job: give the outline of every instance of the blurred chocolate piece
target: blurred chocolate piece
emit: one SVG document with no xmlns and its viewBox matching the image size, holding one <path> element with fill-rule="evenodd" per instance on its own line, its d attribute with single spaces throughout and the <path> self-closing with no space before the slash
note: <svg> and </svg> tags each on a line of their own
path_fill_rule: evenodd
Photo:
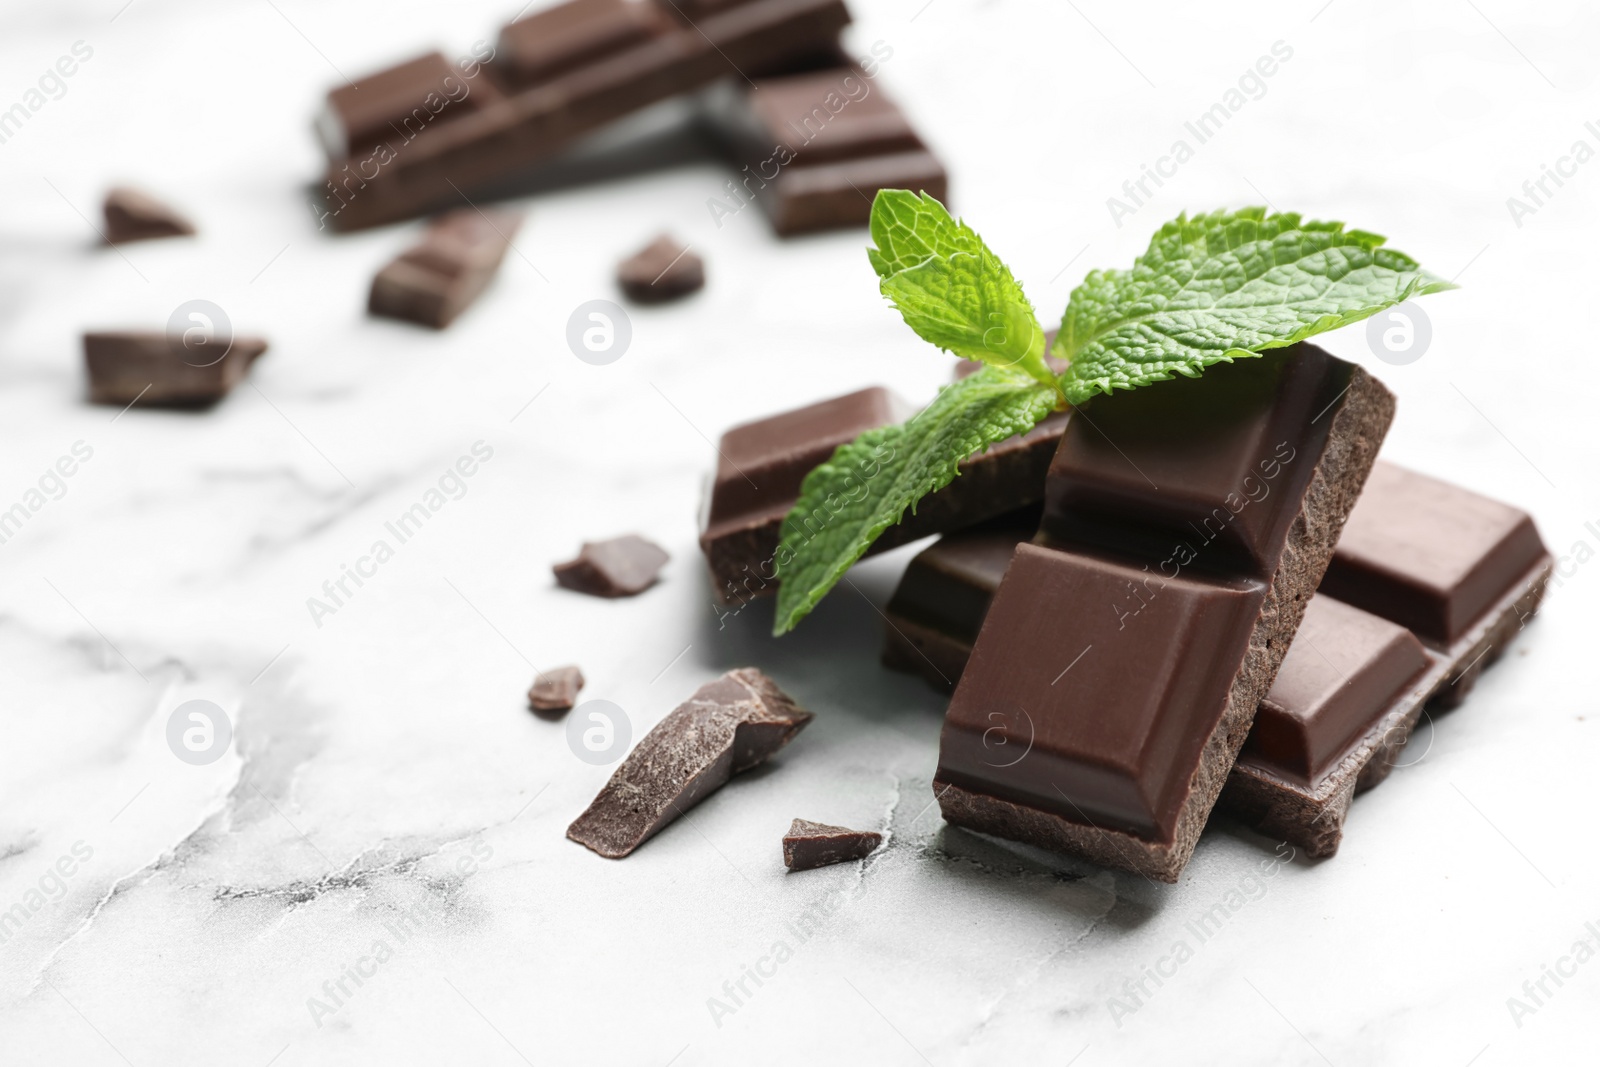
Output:
<svg viewBox="0 0 1600 1067">
<path fill-rule="evenodd" d="M 92 403 L 128 406 L 136 400 L 149 406 L 204 407 L 219 401 L 243 378 L 251 363 L 268 348 L 265 340 L 248 337 L 234 337 L 185 348 L 181 340 L 155 331 L 107 331 L 84 333 L 83 345 Z"/>
<path fill-rule="evenodd" d="M 369 313 L 410 322 L 443 330 L 482 294 L 493 279 L 521 222 L 520 214 L 499 210 L 482 211 L 470 207 L 454 210 L 436 218 L 424 234 L 423 241 L 391 262 L 375 276 L 369 298 Z"/>
<path fill-rule="evenodd" d="M 1303 343 L 1262 358 L 1208 368 L 1204 375 L 1097 398 L 1069 422 L 1046 479 L 1045 508 L 1037 542 L 1017 547 L 947 711 L 934 789 L 948 822 L 1060 851 L 1170 882 L 1182 872 L 1299 623 L 1393 415 L 1393 396 L 1360 368 Z"/>
<path fill-rule="evenodd" d="M 105 224 L 104 237 L 107 244 L 119 244 L 143 240 L 194 235 L 197 229 L 190 221 L 168 205 L 141 191 L 126 187 L 117 187 L 108 192 L 103 207 Z"/>
<path fill-rule="evenodd" d="M 821 70 L 725 84 L 721 98 L 713 98 L 714 127 L 742 170 L 729 184 L 725 214 L 735 214 L 751 197 L 759 201 L 780 236 L 868 224 L 873 196 L 883 188 L 907 189 L 947 199 L 947 173 L 913 129 L 903 112 L 859 66 L 847 64 Z"/>
<path fill-rule="evenodd" d="M 882 843 L 882 833 L 859 831 L 795 818 L 783 841 L 784 864 L 790 871 L 803 871 L 864 858 L 877 849 Z"/>
<path fill-rule="evenodd" d="M 482 76 L 481 65 L 469 57 L 459 68 L 438 52 L 433 52 L 331 90 L 316 123 L 316 131 L 330 159 L 357 158 L 381 166 L 431 129 L 479 111 L 502 96 L 491 80 Z"/>
<path fill-rule="evenodd" d="M 565 666 L 538 673 L 528 693 L 529 705 L 538 711 L 563 711 L 571 709 L 575 703 L 577 695 L 586 682 L 581 671 L 577 666 Z"/>
<path fill-rule="evenodd" d="M 620 0 L 573 0 L 508 26 L 500 41 L 504 55 L 469 79 L 468 101 L 481 100 L 482 106 L 445 105 L 420 136 L 391 139 L 371 154 L 357 145 L 360 137 L 346 136 L 346 154 L 332 153 L 317 211 L 320 223 L 344 230 L 370 227 L 461 202 L 461 198 L 501 195 L 536 165 L 552 159 L 583 136 L 659 101 L 688 93 L 721 78 L 775 69 L 833 47 L 849 16 L 842 0 L 759 0 L 680 11 L 671 0 L 631 3 Z M 374 130 L 399 127 L 417 111 L 412 88 L 360 117 L 339 120 Z M 493 78 L 502 76 L 509 86 L 503 99 L 491 96 Z M 325 138 L 335 149 L 339 138 Z"/>
<path fill-rule="evenodd" d="M 1335 854 L 1352 798 L 1380 783 L 1405 758 L 1404 749 L 1426 705 L 1440 711 L 1459 706 L 1485 667 L 1495 661 L 1537 610 L 1554 564 L 1528 514 L 1456 486 L 1386 463 L 1379 463 L 1351 515 L 1324 581 L 1222 794 L 1220 808 L 1271 836 L 1290 841 L 1316 857 Z"/>
<path fill-rule="evenodd" d="M 758 669 L 745 668 L 732 671 L 705 685 L 659 723 L 638 743 L 584 813 L 568 829 L 567 836 L 607 858 L 624 858 L 693 805 L 726 783 L 731 776 L 759 765 L 781 750 L 812 718 Z"/>
<path fill-rule="evenodd" d="M 668 553 L 656 544 L 636 535 L 626 535 L 601 542 L 584 542 L 578 558 L 554 565 L 552 569 L 558 583 L 565 588 L 595 596 L 612 598 L 636 595 L 656 583 L 661 569 L 669 559 Z"/>
<path fill-rule="evenodd" d="M 663 234 L 642 250 L 619 264 L 617 276 L 619 286 L 629 299 L 642 304 L 660 303 L 680 298 L 702 288 L 705 280 L 703 261 L 669 235 Z"/>
</svg>

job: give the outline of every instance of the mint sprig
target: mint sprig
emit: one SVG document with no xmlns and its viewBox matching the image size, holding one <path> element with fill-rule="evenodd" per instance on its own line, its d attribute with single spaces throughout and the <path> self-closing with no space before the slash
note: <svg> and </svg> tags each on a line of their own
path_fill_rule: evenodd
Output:
<svg viewBox="0 0 1600 1067">
<path fill-rule="evenodd" d="M 780 584 L 774 632 L 782 635 L 806 616 L 882 533 L 923 497 L 952 482 L 963 459 L 1032 427 L 1056 409 L 1105 393 L 1199 373 L 1214 363 L 1252 357 L 1362 319 L 1413 297 L 1455 288 L 1373 234 L 1255 208 L 1180 217 L 1162 227 L 1130 270 L 1093 271 L 1070 296 L 1053 352 L 1069 363 L 1058 379 L 1044 361 L 1043 331 L 1018 282 L 971 228 L 953 218 L 936 199 L 900 190 L 884 190 L 873 204 L 869 258 L 885 295 L 919 336 L 950 353 L 989 364 L 983 370 L 941 390 L 933 403 L 905 424 L 870 431 L 842 447 L 804 480 L 799 500 L 785 520 L 776 561 Z"/>
</svg>

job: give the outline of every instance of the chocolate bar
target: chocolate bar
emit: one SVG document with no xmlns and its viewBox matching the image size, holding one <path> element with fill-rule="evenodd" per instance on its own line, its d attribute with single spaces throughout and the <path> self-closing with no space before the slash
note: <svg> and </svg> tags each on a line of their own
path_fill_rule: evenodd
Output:
<svg viewBox="0 0 1600 1067">
<path fill-rule="evenodd" d="M 407 321 L 443 330 L 482 294 L 494 277 L 521 222 L 520 214 L 499 210 L 482 211 L 468 206 L 441 215 L 428 228 L 421 242 L 386 265 L 374 278 L 369 297 L 369 313 Z"/>
<path fill-rule="evenodd" d="M 669 235 L 663 234 L 639 252 L 619 264 L 617 274 L 619 287 L 630 300 L 645 304 L 663 303 L 683 297 L 702 288 L 705 281 L 703 260 Z"/>
<path fill-rule="evenodd" d="M 259 338 L 239 337 L 214 342 L 212 347 L 221 349 L 214 355 L 204 355 L 202 348 L 188 349 L 164 332 L 142 331 L 85 332 L 83 346 L 92 403 L 126 405 L 138 402 L 152 406 L 203 407 L 220 401 L 244 376 L 251 363 L 267 349 L 267 343 Z"/>
<path fill-rule="evenodd" d="M 776 593 L 775 558 L 785 517 L 794 506 L 806 475 L 860 433 L 904 420 L 910 410 L 886 389 L 874 387 L 732 428 L 724 434 L 718 446 L 719 462 L 708 496 L 700 543 L 709 565 L 717 598 L 727 606 Z M 1067 415 L 1053 414 L 1031 430 L 965 459 L 954 482 L 919 502 L 876 540 L 869 553 L 880 552 L 931 535 L 971 526 L 1043 497 L 1045 472 L 1067 423 Z M 826 523 L 826 515 L 815 519 L 817 531 Z M 874 477 L 876 470 L 860 471 L 863 478 Z"/>
<path fill-rule="evenodd" d="M 881 846 L 883 837 L 882 833 L 856 830 L 795 818 L 782 843 L 785 867 L 792 871 L 803 871 L 864 858 Z"/>
<path fill-rule="evenodd" d="M 1036 543 L 1020 545 L 996 593 L 947 712 L 934 788 L 947 821 L 1172 882 L 1181 873 L 1304 613 L 1393 416 L 1393 396 L 1360 368 L 1303 344 L 1135 391 L 1099 397 L 1071 417 L 1048 472 L 1043 518 Z"/>
<path fill-rule="evenodd" d="M 1224 790 L 1219 808 L 1272 836 L 1292 842 L 1315 857 L 1335 854 L 1352 798 L 1387 778 L 1427 703 L 1440 710 L 1459 706 L 1485 666 L 1497 659 L 1540 603 L 1553 562 L 1528 514 L 1469 491 L 1390 464 L 1379 463 L 1348 522 L 1332 563 Z"/>
<path fill-rule="evenodd" d="M 104 240 L 111 245 L 144 240 L 196 234 L 195 225 L 170 206 L 141 191 L 125 187 L 117 187 L 109 191 L 103 205 L 105 223 Z"/>
<path fill-rule="evenodd" d="M 457 67 L 442 54 L 436 51 L 331 90 L 314 127 L 330 160 L 370 158 L 397 151 L 431 129 L 467 114 L 478 112 L 504 96 L 491 79 L 482 77 L 481 64 L 474 58 L 466 59 Z"/>
<path fill-rule="evenodd" d="M 630 534 L 598 542 L 584 542 L 578 556 L 571 560 L 556 564 L 551 568 L 560 586 L 571 590 L 605 598 L 615 598 L 635 595 L 653 586 L 658 579 L 660 571 L 670 557 L 664 549 L 647 539 Z"/>
<path fill-rule="evenodd" d="M 778 234 L 789 235 L 868 224 L 873 196 L 883 188 L 904 188 L 947 201 L 947 175 L 942 165 L 919 137 L 902 111 L 860 66 L 842 63 L 826 69 L 726 84 L 709 105 L 714 129 L 743 171 L 728 187 L 733 201 L 723 205 L 730 215 L 751 199 L 760 203 Z"/>
<path fill-rule="evenodd" d="M 726 783 L 733 776 L 763 763 L 780 750 L 814 718 L 780 690 L 769 677 L 752 667 L 731 671 L 703 686 L 659 723 L 635 747 L 587 809 L 568 827 L 567 836 L 607 858 L 624 858 L 699 801 Z"/>
<path fill-rule="evenodd" d="M 1482 669 L 1498 657 L 1525 620 L 1536 611 L 1551 564 L 1528 516 L 1458 488 L 1379 461 L 1347 523 L 1332 562 L 1254 722 L 1217 808 L 1318 858 L 1336 852 L 1350 800 L 1388 774 L 1428 701 L 1435 708 L 1458 706 Z M 950 691 L 964 669 L 979 629 L 1017 545 L 1030 539 L 1037 524 L 1038 509 L 1025 509 L 973 530 L 947 535 L 912 559 L 885 611 L 884 665 L 923 676 L 933 687 Z M 1454 637 L 1436 629 L 1423 638 L 1395 621 L 1424 617 L 1416 608 L 1431 602 L 1436 620 L 1450 614 L 1437 609 L 1476 585 L 1478 591 Z M 1387 620 L 1333 598 L 1330 588 L 1384 610 Z"/>
<path fill-rule="evenodd" d="M 407 88 L 382 95 L 384 102 L 358 114 L 350 104 L 360 93 L 329 96 L 330 125 L 345 130 L 346 155 L 333 154 L 317 212 L 321 221 L 343 231 L 369 227 L 484 195 L 562 151 L 581 136 L 658 101 L 695 90 L 719 78 L 769 70 L 832 47 L 850 18 L 842 0 L 754 0 L 682 11 L 669 0 L 630 4 L 615 0 L 574 0 L 508 26 L 500 38 L 504 57 L 491 65 L 468 64 L 461 69 L 466 93 L 444 94 L 444 72 L 435 61 L 402 77 L 394 70 L 357 85 L 393 76 Z M 395 130 L 368 153 L 357 130 L 382 131 Z M 441 79 L 439 93 L 421 89 L 435 77 Z M 505 84 L 503 98 L 492 89 L 497 78 Z M 333 148 L 341 139 L 325 137 Z"/>
<path fill-rule="evenodd" d="M 565 666 L 538 673 L 527 695 L 530 706 L 537 711 L 554 712 L 570 710 L 575 704 L 577 695 L 586 682 L 580 668 L 576 666 Z"/>
</svg>

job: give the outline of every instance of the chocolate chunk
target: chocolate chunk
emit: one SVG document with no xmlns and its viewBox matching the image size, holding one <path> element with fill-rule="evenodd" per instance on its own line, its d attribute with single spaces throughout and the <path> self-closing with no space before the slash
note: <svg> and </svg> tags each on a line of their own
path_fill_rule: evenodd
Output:
<svg viewBox="0 0 1600 1067">
<path fill-rule="evenodd" d="M 636 595 L 654 585 L 661 569 L 669 559 L 668 553 L 652 542 L 635 535 L 626 535 L 600 542 L 584 542 L 578 558 L 554 565 L 553 571 L 558 582 L 562 587 L 596 596 L 612 598 Z"/>
<path fill-rule="evenodd" d="M 917 135 L 907 118 L 876 82 L 855 65 L 839 65 L 827 69 L 726 85 L 723 97 L 713 103 L 714 126 L 743 168 L 735 187 L 757 196 L 778 234 L 786 235 L 868 224 L 873 196 L 883 188 L 904 188 L 946 199 L 948 178 L 942 165 Z"/>
<path fill-rule="evenodd" d="M 1070 420 L 1048 475 L 1039 543 L 1019 546 L 1002 581 L 946 714 L 935 788 L 947 821 L 1172 882 L 1181 872 L 1286 651 L 1392 418 L 1394 397 L 1361 369 L 1304 344 L 1259 358 L 1210 368 L 1201 376 L 1097 398 Z"/>
<path fill-rule="evenodd" d="M 408 149 L 417 138 L 456 119 L 478 112 L 501 98 L 498 90 L 471 59 L 458 68 L 441 53 L 433 52 L 332 90 L 316 123 L 316 131 L 330 159 L 392 157 Z"/>
<path fill-rule="evenodd" d="M 104 239 L 109 244 L 118 244 L 150 239 L 192 235 L 197 232 L 193 223 L 166 204 L 141 191 L 125 187 L 117 187 L 108 192 L 103 207 L 105 223 Z"/>
<path fill-rule="evenodd" d="M 210 348 L 221 350 L 211 355 L 201 348 L 189 349 L 163 332 L 109 331 L 84 333 L 83 343 L 92 403 L 126 405 L 135 402 L 152 406 L 203 407 L 219 401 L 242 379 L 250 364 L 267 349 L 267 343 L 260 338 L 239 337 L 213 342 Z"/>
<path fill-rule="evenodd" d="M 1537 610 L 1554 563 L 1527 514 L 1466 490 L 1390 464 L 1379 463 L 1350 518 L 1334 558 L 1226 786 L 1219 808 L 1268 834 L 1295 844 L 1314 857 L 1336 853 L 1352 797 L 1380 783 L 1398 762 L 1426 703 L 1442 710 L 1460 705 L 1485 665 L 1494 661 Z M 1380 609 L 1373 615 L 1339 601 Z M 1330 663 L 1345 681 L 1329 678 Z"/>
<path fill-rule="evenodd" d="M 652 729 L 628 756 L 588 808 L 568 829 L 567 836 L 607 858 L 624 858 L 694 804 L 725 784 L 731 776 L 763 763 L 784 747 L 813 717 L 782 692 L 770 678 L 752 667 L 732 671 L 705 685 Z"/>
<path fill-rule="evenodd" d="M 669 235 L 663 234 L 642 250 L 619 264 L 617 274 L 618 284 L 629 299 L 639 303 L 659 303 L 678 299 L 702 288 L 705 278 L 703 261 Z"/>
<path fill-rule="evenodd" d="M 859 831 L 795 818 L 783 841 L 784 866 L 793 871 L 803 871 L 864 858 L 877 849 L 882 843 L 882 833 Z"/>
<path fill-rule="evenodd" d="M 885 389 L 872 388 L 738 426 L 725 433 L 718 446 L 719 459 L 699 543 L 709 563 L 717 599 L 730 606 L 776 593 L 775 558 L 785 517 L 796 503 L 805 475 L 863 432 L 903 420 L 909 413 L 905 405 Z M 1025 434 L 1017 435 L 963 461 L 956 479 L 906 512 L 900 523 L 885 530 L 868 553 L 885 551 L 929 535 L 967 528 L 1043 498 L 1044 476 L 1067 424 L 1067 414 L 1054 414 Z M 819 529 L 827 522 L 824 514 L 806 520 Z"/>
<path fill-rule="evenodd" d="M 384 267 L 374 278 L 369 299 L 369 313 L 441 329 L 447 326 L 484 292 L 494 277 L 521 222 L 520 214 L 495 210 L 485 212 L 471 207 L 448 212 L 431 223 L 421 242 Z"/>
<path fill-rule="evenodd" d="M 720 78 L 768 70 L 832 47 L 850 18 L 842 0 L 750 0 L 691 18 L 667 0 L 645 4 L 573 0 L 508 26 L 502 40 L 505 59 L 470 81 L 471 99 L 483 100 L 481 108 L 450 103 L 413 139 L 391 136 L 376 153 L 354 147 L 361 137 L 347 136 L 346 154 L 332 153 L 317 211 L 322 224 L 345 230 L 369 227 L 492 194 L 504 194 L 510 182 L 607 124 L 665 99 L 692 92 Z M 401 128 L 416 109 L 410 89 L 353 125 Z M 500 76 L 510 85 L 503 99 L 478 94 Z"/>
<path fill-rule="evenodd" d="M 573 708 L 578 693 L 584 686 L 585 680 L 581 671 L 577 666 L 563 666 L 539 673 L 528 693 L 528 701 L 534 709 L 542 711 L 564 711 Z"/>
</svg>

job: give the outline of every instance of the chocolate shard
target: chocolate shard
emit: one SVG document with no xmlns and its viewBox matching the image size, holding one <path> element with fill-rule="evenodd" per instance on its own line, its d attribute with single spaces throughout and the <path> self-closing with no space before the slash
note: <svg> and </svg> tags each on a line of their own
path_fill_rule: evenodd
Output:
<svg viewBox="0 0 1600 1067">
<path fill-rule="evenodd" d="M 907 117 L 874 80 L 853 63 L 843 62 L 818 70 L 723 84 L 721 97 L 711 97 L 712 126 L 743 171 L 755 180 L 755 194 L 780 236 L 868 224 L 873 196 L 883 188 L 905 188 L 946 200 L 949 186 L 945 169 L 914 130 Z"/>
<path fill-rule="evenodd" d="M 864 858 L 881 846 L 883 835 L 877 832 L 852 830 L 847 828 L 812 822 L 796 818 L 783 839 L 784 864 L 790 871 L 802 871 Z"/>
<path fill-rule="evenodd" d="M 618 285 L 628 298 L 641 304 L 662 303 L 681 298 L 702 288 L 705 282 L 704 261 L 671 236 L 664 233 L 639 252 L 620 263 L 617 270 Z"/>
<path fill-rule="evenodd" d="M 1019 545 L 993 601 L 946 715 L 934 788 L 948 821 L 1171 882 L 1182 872 L 1304 613 L 1393 415 L 1394 397 L 1361 369 L 1303 343 L 1265 357 L 1208 369 L 1204 375 L 1096 399 L 1069 423 L 1046 479 L 1044 516 L 1036 543 Z"/>
<path fill-rule="evenodd" d="M 656 583 L 661 569 L 670 557 L 666 551 L 647 539 L 631 534 L 599 542 L 585 542 L 578 556 L 572 560 L 554 565 L 552 569 L 557 581 L 562 587 L 591 595 L 610 598 L 636 595 Z"/>
<path fill-rule="evenodd" d="M 561 666 L 538 674 L 528 693 L 529 705 L 538 711 L 564 711 L 573 708 L 578 693 L 585 684 L 584 676 L 578 666 Z"/>
<path fill-rule="evenodd" d="M 83 346 L 89 381 L 89 398 L 92 403 L 118 405 L 139 404 L 180 408 L 204 407 L 218 402 L 242 379 L 252 361 L 267 350 L 267 342 L 259 338 L 241 337 L 214 341 L 210 347 L 222 349 L 213 356 L 200 347 L 188 349 L 161 331 L 102 331 L 83 334 Z"/>
<path fill-rule="evenodd" d="M 607 858 L 624 858 L 703 798 L 727 783 L 731 776 L 761 764 L 782 749 L 812 718 L 757 668 L 736 669 L 701 687 L 648 733 L 631 752 L 585 812 L 568 827 L 567 836 Z"/>
<path fill-rule="evenodd" d="M 374 278 L 369 297 L 369 313 L 443 330 L 483 293 L 495 276 L 521 222 L 521 216 L 513 212 L 464 208 L 443 214 L 429 226 L 422 241 L 385 266 Z"/>
<path fill-rule="evenodd" d="M 141 191 L 126 187 L 115 187 L 108 192 L 103 207 L 105 226 L 104 236 L 106 243 L 114 245 L 142 240 L 191 235 L 197 233 L 194 224 L 170 206 Z"/>
</svg>

